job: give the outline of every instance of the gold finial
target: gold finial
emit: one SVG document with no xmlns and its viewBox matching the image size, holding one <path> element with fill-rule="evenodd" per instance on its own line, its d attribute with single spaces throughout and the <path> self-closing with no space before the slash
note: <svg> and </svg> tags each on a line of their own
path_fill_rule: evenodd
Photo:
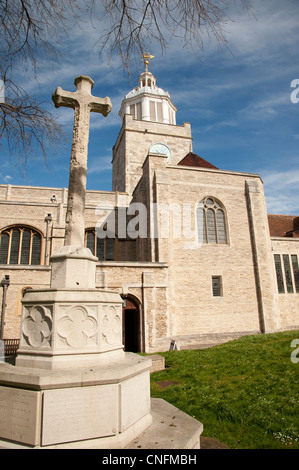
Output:
<svg viewBox="0 0 299 470">
<path fill-rule="evenodd" d="M 141 55 L 143 56 L 141 56 L 145 66 L 145 71 L 148 72 L 148 68 L 149 60 L 155 57 L 154 56 L 154 55 L 149 54 L 151 53 L 146 52 Z"/>
</svg>

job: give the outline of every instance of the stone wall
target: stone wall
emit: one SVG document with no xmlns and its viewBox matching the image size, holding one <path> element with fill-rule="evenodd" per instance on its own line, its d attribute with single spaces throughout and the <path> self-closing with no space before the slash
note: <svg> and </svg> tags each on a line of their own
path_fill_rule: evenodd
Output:
<svg viewBox="0 0 299 470">
<path fill-rule="evenodd" d="M 96 274 L 97 288 L 107 288 L 136 300 L 140 307 L 141 321 L 142 351 L 155 352 L 169 349 L 171 340 L 175 339 L 182 348 L 216 343 L 244 335 L 299 327 L 299 296 L 297 292 L 278 294 L 273 254 L 295 254 L 299 257 L 299 239 L 287 238 L 270 238 L 262 182 L 258 175 L 208 169 L 177 166 L 162 156 L 145 154 L 157 136 L 154 132 L 155 123 L 146 123 L 132 120 L 129 115 L 128 120 L 133 130 L 136 126 L 136 133 L 132 132 L 129 140 L 137 135 L 143 142 L 144 149 L 131 158 L 139 168 L 137 174 L 128 170 L 133 179 L 139 174 L 139 180 L 132 194 L 115 192 L 87 191 L 85 221 L 86 228 L 94 228 L 103 214 L 97 208 L 107 206 L 129 207 L 130 202 L 144 203 L 146 210 L 148 237 L 135 239 L 121 238 L 116 241 L 116 262 L 98 262 Z M 67 190 L 62 188 L 46 188 L 0 185 L 0 230 L 11 225 L 30 225 L 42 234 L 41 266 L 22 266 L 0 265 L 1 280 L 6 275 L 10 275 L 10 285 L 7 291 L 7 306 L 5 316 L 5 338 L 17 338 L 19 334 L 22 295 L 24 288 L 44 288 L 50 285 L 50 267 L 44 264 L 45 258 L 46 226 L 45 217 L 51 213 L 49 255 L 63 245 Z M 203 198 L 211 196 L 223 206 L 226 218 L 227 244 L 198 244 L 195 217 L 195 207 Z M 172 136 L 174 140 L 181 138 L 183 155 L 191 141 L 188 125 L 180 126 L 158 125 L 167 131 L 171 128 L 182 136 Z M 150 209 L 156 204 L 171 208 L 165 228 L 165 220 L 160 213 L 157 225 L 151 223 L 155 218 Z M 213 296 L 212 279 L 215 275 L 221 279 L 221 295 Z M 183 210 L 185 204 L 191 215 L 188 237 Z M 137 126 L 152 125 L 152 137 L 145 136 Z M 2 288 L 0 298 L 2 303 Z"/>
<path fill-rule="evenodd" d="M 299 328 L 299 292 L 296 292 L 295 280 L 293 277 L 293 292 L 288 292 L 286 288 L 284 293 L 279 293 L 276 284 L 275 289 L 275 296 L 278 306 L 280 314 L 281 329 L 286 330 L 295 328 Z M 273 237 L 271 240 L 272 250 L 271 254 L 273 266 L 274 266 L 274 254 L 285 255 L 296 255 L 299 263 L 299 238 L 293 238 Z"/>
<path fill-rule="evenodd" d="M 271 250 L 262 183 L 258 175 L 215 170 L 168 165 L 163 157 L 149 155 L 143 166 L 143 178 L 134 192 L 134 197 L 141 201 L 147 199 L 158 206 L 162 204 L 170 208 L 169 227 L 169 235 L 163 238 L 162 215 L 159 219 L 157 239 L 148 244 L 146 252 L 151 252 L 151 260 L 168 263 L 169 295 L 169 335 L 179 341 L 183 347 L 187 345 L 205 342 L 215 334 L 224 338 L 268 331 L 276 331 L 279 327 L 279 316 L 274 294 L 275 284 L 275 276 L 271 259 Z M 226 215 L 228 244 L 203 244 L 196 247 L 197 235 L 195 221 L 195 206 L 208 195 L 222 204 Z M 184 233 L 183 205 L 190 207 L 191 213 L 190 229 L 192 237 L 187 238 Z M 213 296 L 211 280 L 214 276 L 220 277 L 222 284 L 222 296 Z"/>
<path fill-rule="evenodd" d="M 190 150 L 192 146 L 191 127 L 189 123 L 185 123 L 181 126 L 157 123 L 149 121 L 136 120 L 130 115 L 125 115 L 123 124 L 113 150 L 113 182 L 112 187 L 114 191 L 126 191 L 131 195 L 142 175 L 142 166 L 152 144 L 161 142 L 169 147 L 172 152 L 172 163 L 177 164 Z"/>
<path fill-rule="evenodd" d="M 96 279 L 96 288 L 103 288 L 115 291 L 124 297 L 132 298 L 136 300 L 140 308 L 141 322 L 142 350 L 146 352 L 152 352 L 157 351 L 157 344 L 162 340 L 169 337 L 168 290 L 168 266 L 164 263 L 130 262 L 101 262 L 97 264 Z M 170 345 L 170 339 L 166 339 L 166 350 Z"/>
<path fill-rule="evenodd" d="M 54 253 L 63 245 L 65 228 L 65 217 L 68 191 L 64 188 L 51 188 L 24 186 L 0 185 L 0 230 L 10 226 L 25 225 L 37 230 L 42 235 L 41 256 L 41 265 L 37 266 L 5 265 L 0 265 L 0 281 L 6 275 L 10 275 L 10 284 L 7 291 L 4 338 L 19 338 L 19 333 L 21 310 L 21 299 L 24 288 L 30 287 L 35 289 L 49 287 L 50 283 L 50 267 L 47 265 L 50 255 Z M 126 205 L 128 201 L 128 194 L 100 191 L 89 191 L 86 195 L 85 228 L 94 228 L 103 214 L 96 208 L 105 206 Z M 44 218 L 51 213 L 52 221 L 49 227 L 48 257 L 45 261 L 46 230 L 47 225 Z M 127 256 L 133 256 L 134 250 L 127 246 L 124 250 L 120 245 L 119 250 L 119 255 L 122 260 Z M 1 306 L 3 292 L 1 287 L 0 292 L 0 298 Z"/>
</svg>

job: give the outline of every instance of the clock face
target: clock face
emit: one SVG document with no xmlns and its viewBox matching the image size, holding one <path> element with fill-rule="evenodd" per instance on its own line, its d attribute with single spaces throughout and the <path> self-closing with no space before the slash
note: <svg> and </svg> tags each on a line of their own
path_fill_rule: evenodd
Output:
<svg viewBox="0 0 299 470">
<path fill-rule="evenodd" d="M 149 153 L 151 153 L 165 155 L 167 156 L 167 162 L 170 162 L 172 154 L 171 155 L 171 150 L 164 144 L 158 143 L 154 143 L 150 148 Z"/>
</svg>

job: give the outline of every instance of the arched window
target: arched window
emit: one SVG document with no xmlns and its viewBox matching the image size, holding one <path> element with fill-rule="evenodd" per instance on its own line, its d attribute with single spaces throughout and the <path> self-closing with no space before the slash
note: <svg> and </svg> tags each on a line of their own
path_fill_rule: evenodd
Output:
<svg viewBox="0 0 299 470">
<path fill-rule="evenodd" d="M 90 249 L 93 255 L 98 257 L 99 261 L 114 261 L 114 238 L 105 237 L 107 238 L 101 238 L 97 237 L 96 231 L 93 229 L 88 229 L 85 233 L 85 246 Z"/>
<path fill-rule="evenodd" d="M 41 235 L 35 230 L 29 227 L 18 226 L 18 227 L 14 226 L 3 230 L 0 234 L 0 264 L 27 265 L 39 265 L 41 260 Z"/>
<path fill-rule="evenodd" d="M 224 210 L 220 205 L 213 197 L 207 197 L 198 204 L 197 211 L 197 218 L 198 238 L 199 242 L 203 243 L 216 244 L 227 244 L 227 234 L 226 227 L 225 214 Z"/>
</svg>

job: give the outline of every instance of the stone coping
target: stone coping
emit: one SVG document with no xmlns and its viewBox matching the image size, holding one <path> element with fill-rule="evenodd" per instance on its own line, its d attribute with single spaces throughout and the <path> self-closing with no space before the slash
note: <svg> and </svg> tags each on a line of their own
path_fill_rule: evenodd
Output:
<svg viewBox="0 0 299 470">
<path fill-rule="evenodd" d="M 194 418 L 188 415 L 169 403 L 159 398 L 151 398 L 151 412 L 153 419 L 153 424 L 136 438 L 132 440 L 130 444 L 125 447 L 127 449 L 200 449 L 200 437 L 203 430 L 203 424 Z"/>
<path fill-rule="evenodd" d="M 132 353 L 124 353 L 122 357 L 114 361 L 103 361 L 104 364 L 95 366 L 91 365 L 76 369 L 69 369 L 65 368 L 50 370 L 26 367 L 20 367 L 5 363 L 0 364 L 0 385 L 5 386 L 10 386 L 32 390 L 44 390 L 61 388 L 78 387 L 94 385 L 100 385 L 108 383 L 118 383 L 136 375 L 143 371 L 151 369 L 152 361 L 147 357 L 142 357 Z"/>
</svg>

